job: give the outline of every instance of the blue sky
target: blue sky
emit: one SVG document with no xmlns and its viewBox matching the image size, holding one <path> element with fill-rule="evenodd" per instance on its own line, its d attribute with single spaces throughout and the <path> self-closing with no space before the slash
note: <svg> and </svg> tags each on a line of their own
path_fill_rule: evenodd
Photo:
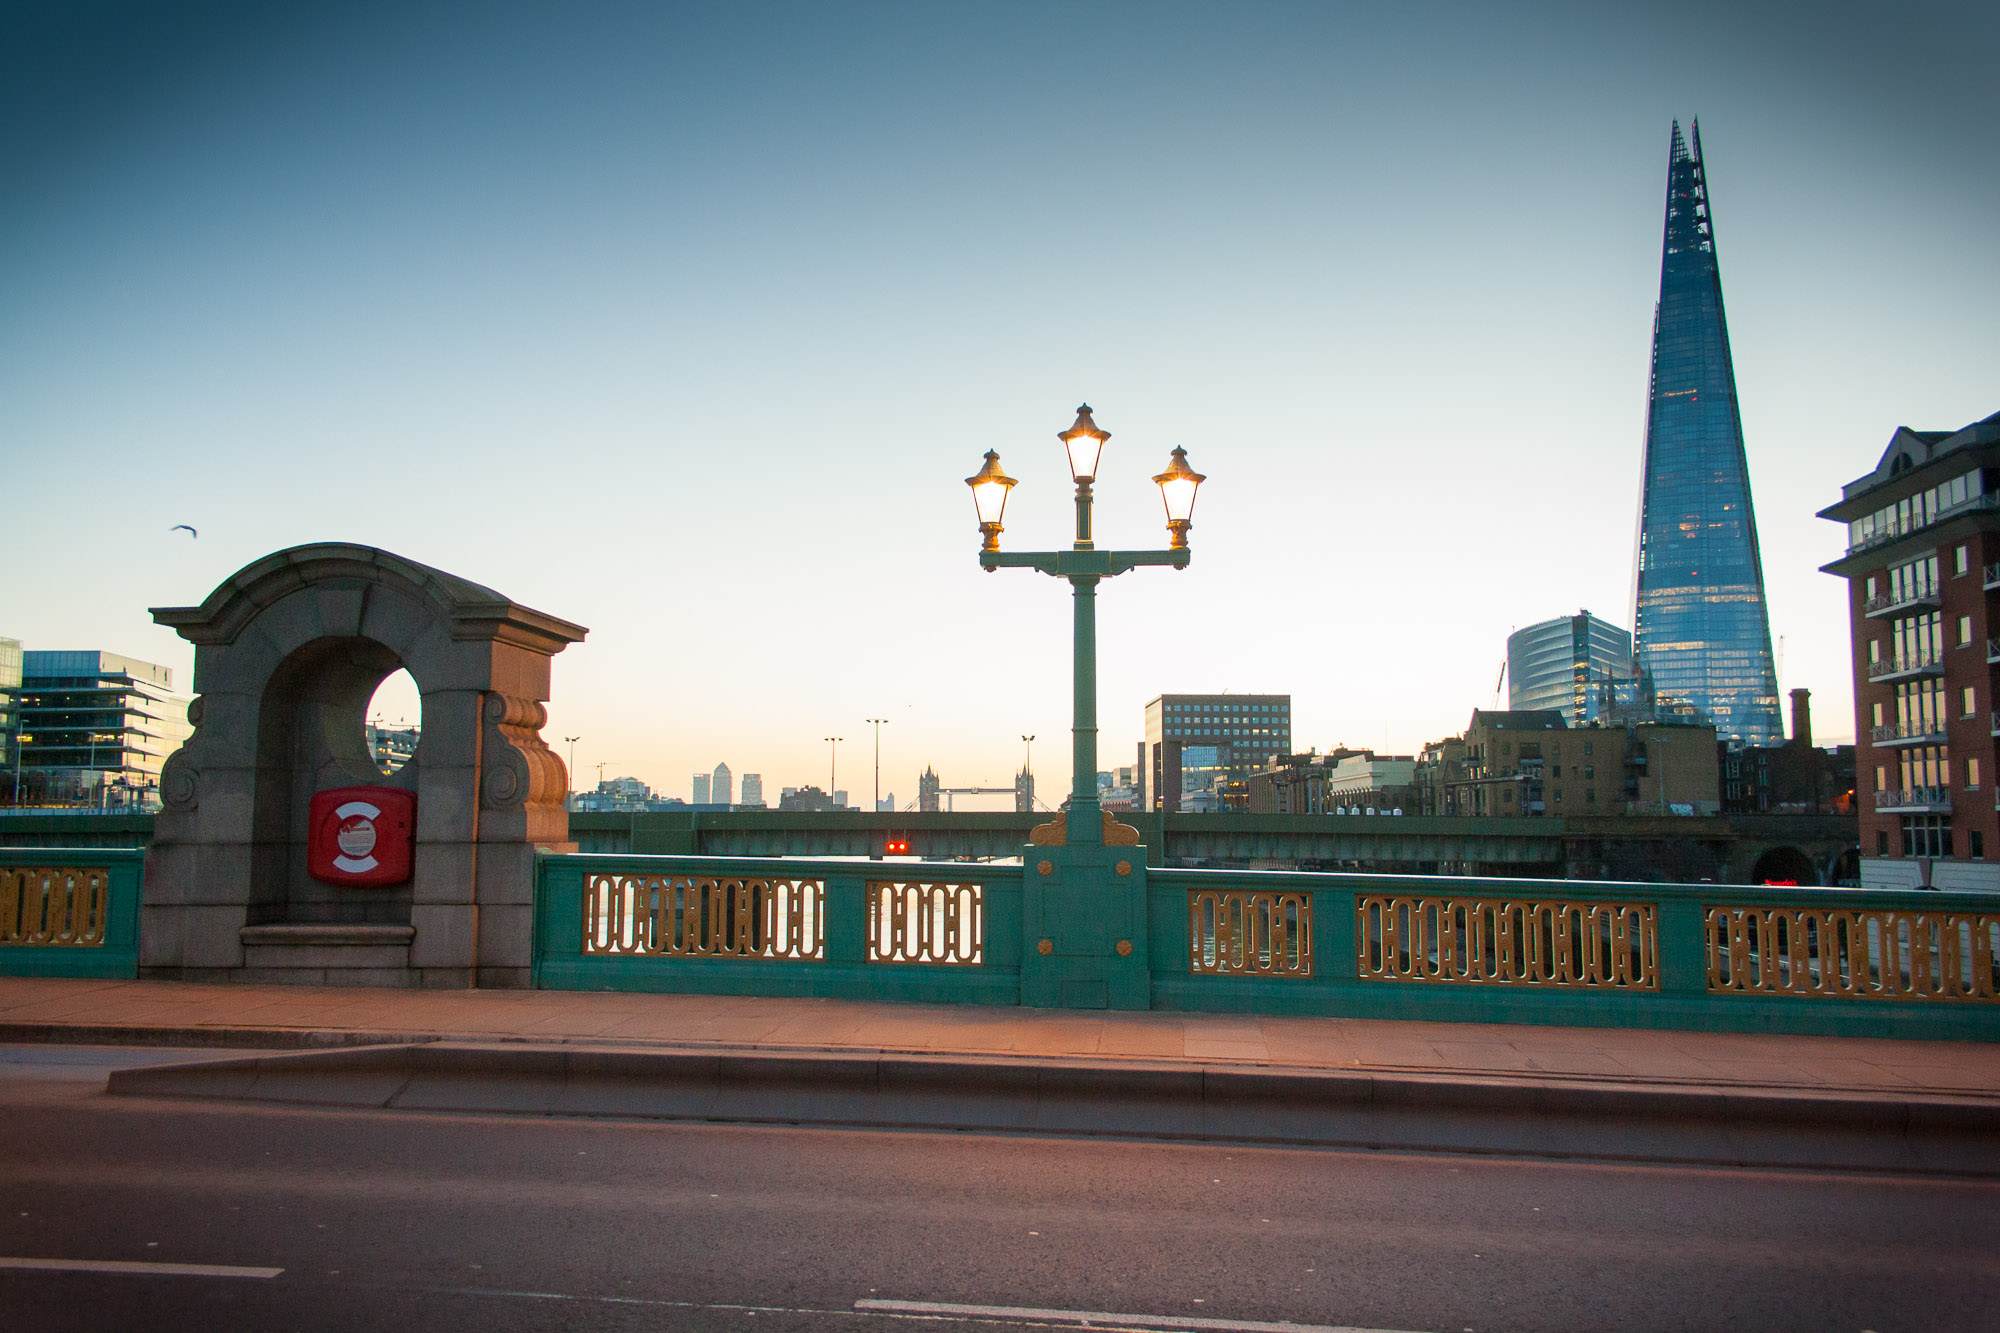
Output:
<svg viewBox="0 0 2000 1333">
<path fill-rule="evenodd" d="M 1785 639 L 1782 685 L 1812 687 L 1822 738 L 1852 731 L 1842 587 L 1818 571 L 1842 538 L 1812 514 L 1872 463 L 1896 425 L 1951 429 L 1998 409 L 2000 109 L 1989 90 L 2000 20 L 1989 6 L 1725 6 L 946 5 L 58 4 L 0 8 L 0 448 L 15 554 L 0 566 L 0 632 L 39 647 L 100 647 L 185 668 L 192 650 L 148 621 L 146 606 L 192 602 L 256 556 L 306 540 L 359 540 L 471 577 L 593 630 L 557 661 L 550 737 L 576 734 L 579 777 L 630 772 L 675 795 L 719 760 L 777 786 L 826 781 L 826 734 L 845 735 L 839 785 L 866 792 L 866 716 L 883 716 L 884 787 L 907 801 L 926 762 L 954 785 L 1003 785 L 1033 731 L 1044 792 L 1065 786 L 1070 622 L 1065 588 L 1018 570 L 982 576 L 966 478 L 990 447 L 1017 478 L 1006 542 L 1017 549 L 1065 541 L 1069 489 L 1055 435 L 1086 398 L 1112 435 L 1099 487 L 1100 537 L 1127 546 L 1164 541 L 1152 475 L 1178 444 L 1210 479 L 1197 508 L 1192 569 L 1128 574 L 1101 592 L 1102 763 L 1129 763 L 1145 699 L 1164 690 L 1290 691 L 1301 744 L 1418 747 L 1488 704 L 1509 629 L 1584 606 L 1629 627 L 1631 556 L 1669 122 L 1701 116 L 1775 633 Z"/>
</svg>

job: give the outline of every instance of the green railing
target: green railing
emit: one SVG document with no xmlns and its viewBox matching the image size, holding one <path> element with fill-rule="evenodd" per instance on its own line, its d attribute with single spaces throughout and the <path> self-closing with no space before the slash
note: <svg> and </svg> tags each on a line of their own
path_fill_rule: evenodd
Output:
<svg viewBox="0 0 2000 1333">
<path fill-rule="evenodd" d="M 2000 904 L 1973 895 L 1517 879 L 1144 869 L 1151 1006 L 1158 1009 L 1455 1021 L 2000 1040 Z M 1019 864 L 569 854 L 542 858 L 537 921 L 537 984 L 551 988 L 838 996 L 871 1000 L 1019 1004 L 1024 970 L 1042 966 L 1023 937 L 1023 874 Z M 1037 918 L 1062 909 L 1050 897 Z"/>
<path fill-rule="evenodd" d="M 60 848 L 0 849 L 0 975 L 65 977 L 128 978 L 136 976 L 143 850 Z"/>
<path fill-rule="evenodd" d="M 579 853 L 540 858 L 536 911 L 536 984 L 545 988 L 846 997 L 859 999 L 1017 1004 L 1020 995 L 1021 869 L 1018 865 L 887 862 L 842 859 L 627 856 Z"/>
</svg>

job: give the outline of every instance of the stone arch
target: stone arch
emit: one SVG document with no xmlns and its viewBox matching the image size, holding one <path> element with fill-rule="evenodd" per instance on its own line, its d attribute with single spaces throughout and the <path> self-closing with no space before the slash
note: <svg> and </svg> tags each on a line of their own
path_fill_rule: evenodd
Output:
<svg viewBox="0 0 2000 1333">
<path fill-rule="evenodd" d="M 1803 886 L 1817 886 L 1821 882 L 1818 868 L 1811 857 L 1797 847 L 1779 846 L 1764 851 L 1755 863 L 1750 877 L 1753 884 L 1761 884 L 1786 881 Z"/>
<path fill-rule="evenodd" d="M 584 628 L 517 604 L 492 589 L 374 548 L 332 543 L 277 552 L 232 575 L 198 607 L 155 608 L 153 617 L 196 644 L 194 734 L 162 771 L 163 808 L 149 855 L 141 935 L 141 975 L 323 981 L 340 944 L 370 950 L 368 974 L 340 978 L 389 984 L 524 985 L 529 981 L 534 850 L 567 845 L 566 770 L 541 738 L 552 655 L 584 637 Z M 305 868 L 307 807 L 314 792 L 355 785 L 399 787 L 417 794 L 415 864 L 407 884 L 364 894 L 312 881 Z M 362 721 L 375 685 L 399 668 L 409 669 L 423 702 L 423 731 L 413 759 L 386 778 L 367 756 Z M 327 964 L 298 963 L 287 976 L 280 956 Z M 287 954 L 280 944 L 319 941 Z"/>
</svg>

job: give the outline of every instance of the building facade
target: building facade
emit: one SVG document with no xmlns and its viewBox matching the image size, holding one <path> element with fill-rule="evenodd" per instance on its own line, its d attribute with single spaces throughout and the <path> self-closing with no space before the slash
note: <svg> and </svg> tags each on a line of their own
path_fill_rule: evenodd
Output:
<svg viewBox="0 0 2000 1333">
<path fill-rule="evenodd" d="M 16 756 L 15 695 L 22 682 L 23 649 L 20 641 L 8 638 L 0 638 L 0 775 L 4 775 L 8 804 L 16 803 Z"/>
<path fill-rule="evenodd" d="M 740 804 L 745 807 L 764 807 L 761 773 L 745 773 L 742 779 L 740 795 Z"/>
<path fill-rule="evenodd" d="M 1218 789 L 1245 784 L 1250 776 L 1293 750 L 1289 694 L 1162 694 L 1147 703 L 1138 774 L 1142 808 L 1151 811 L 1179 812 L 1184 797 L 1205 793 L 1221 801 Z"/>
<path fill-rule="evenodd" d="M 1992 694 L 2000 641 L 1992 610 L 2000 586 L 2000 412 L 1956 432 L 1897 431 L 1872 472 L 1843 487 L 1842 499 L 1819 515 L 1848 525 L 1848 553 L 1823 569 L 1848 580 L 1857 735 L 1856 786 L 1864 887 L 1918 886 L 2000 892 L 2000 815 L 1995 811 L 1995 733 L 2000 731 L 2000 713 Z"/>
<path fill-rule="evenodd" d="M 711 804 L 711 775 L 707 773 L 697 773 L 692 775 L 691 792 L 691 803 L 698 806 L 705 806 Z"/>
<path fill-rule="evenodd" d="M 1421 813 L 1483 817 L 1633 814 L 1713 815 L 1721 812 L 1715 728 L 1704 725 L 1645 723 L 1567 728 L 1560 710 L 1492 712 L 1476 709 L 1463 736 L 1428 745 L 1412 766 L 1412 803 Z"/>
<path fill-rule="evenodd" d="M 1510 711 L 1558 710 L 1564 713 L 1570 727 L 1592 723 L 1620 686 L 1628 685 L 1632 676 L 1632 634 L 1584 610 L 1573 616 L 1559 617 L 1520 629 L 1508 637 L 1507 653 Z"/>
<path fill-rule="evenodd" d="M 733 775 L 726 763 L 719 763 L 713 771 L 710 787 L 710 803 L 727 806 L 733 803 Z"/>
<path fill-rule="evenodd" d="M 1677 121 L 1672 133 L 1660 292 L 1656 310 L 1634 593 L 1634 658 L 1661 700 L 1685 700 L 1721 735 L 1755 745 L 1783 739 L 1764 583 L 1698 128 L 1684 142 Z"/>
<path fill-rule="evenodd" d="M 15 804 L 157 808 L 160 766 L 193 732 L 186 719 L 189 698 L 174 691 L 171 668 L 99 651 L 29 651 L 21 653 L 21 683 L 11 691 L 16 747 L 10 758 L 16 781 Z"/>
</svg>

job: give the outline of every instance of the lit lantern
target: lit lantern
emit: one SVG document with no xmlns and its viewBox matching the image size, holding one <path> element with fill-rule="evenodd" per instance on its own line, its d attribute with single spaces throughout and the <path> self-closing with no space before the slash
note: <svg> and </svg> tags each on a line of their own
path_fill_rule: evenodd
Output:
<svg viewBox="0 0 2000 1333">
<path fill-rule="evenodd" d="M 1102 450 L 1110 435 L 1095 426 L 1088 403 L 1078 409 L 1077 420 L 1072 428 L 1057 435 L 1067 450 L 1073 480 L 1080 485 L 1093 482 Z"/>
<path fill-rule="evenodd" d="M 1191 526 L 1191 514 L 1199 487 L 1206 478 L 1189 467 L 1184 449 L 1177 447 L 1171 453 L 1168 469 L 1152 478 L 1160 487 L 1166 511 L 1171 549 L 1184 549 L 1187 545 L 1187 533 Z"/>
<path fill-rule="evenodd" d="M 984 550 L 997 551 L 1007 497 L 1016 480 L 1005 475 L 1000 467 L 997 452 L 990 450 L 985 455 L 984 465 L 976 475 L 966 479 L 966 484 L 972 489 L 981 532 L 984 537 Z"/>
</svg>

